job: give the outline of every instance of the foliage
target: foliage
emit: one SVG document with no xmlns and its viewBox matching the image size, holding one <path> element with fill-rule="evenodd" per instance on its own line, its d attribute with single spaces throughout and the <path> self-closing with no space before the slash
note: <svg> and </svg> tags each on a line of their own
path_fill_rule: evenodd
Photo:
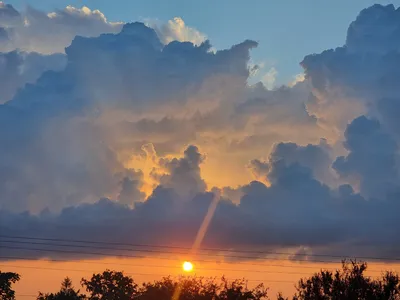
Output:
<svg viewBox="0 0 400 300">
<path fill-rule="evenodd" d="M 72 281 L 67 277 L 66 277 L 61 284 L 61 288 L 59 292 L 55 294 L 51 293 L 52 294 L 46 294 L 40 293 L 36 300 L 77 300 L 86 299 L 86 295 L 79 294 L 79 290 L 77 291 L 73 288 L 72 283 Z"/>
<path fill-rule="evenodd" d="M 219 293 L 218 299 L 223 300 L 244 300 L 251 299 L 258 300 L 267 299 L 267 289 L 261 284 L 257 286 L 253 289 L 248 289 L 246 280 L 237 280 L 230 282 L 224 278 L 222 278 L 223 286 L 224 286 L 223 290 Z"/>
<path fill-rule="evenodd" d="M 329 271 L 321 271 L 307 279 L 301 279 L 297 286 L 297 292 L 293 299 L 300 300 L 349 300 L 353 299 L 366 300 L 372 299 L 381 300 L 391 300 L 400 299 L 400 287 L 398 275 L 391 272 L 386 272 L 381 279 L 372 279 L 364 274 L 367 269 L 367 265 L 365 262 L 361 263 L 354 261 L 342 261 L 342 270 L 338 270 L 334 273 Z"/>
<path fill-rule="evenodd" d="M 5 300 L 14 300 L 15 298 L 15 291 L 11 288 L 12 284 L 13 284 L 20 280 L 20 275 L 16 273 L 8 272 L 4 273 L 0 271 L 0 299 Z"/>
<path fill-rule="evenodd" d="M 175 292 L 179 290 L 179 300 L 241 300 L 254 299 L 256 300 L 267 299 L 267 292 L 262 285 L 258 286 L 254 289 L 248 289 L 246 280 L 237 280 L 230 282 L 224 277 L 219 281 L 212 279 L 207 279 L 200 277 L 182 277 L 177 281 L 172 280 L 169 276 L 160 281 L 156 281 L 152 283 L 145 283 L 139 292 L 137 299 L 144 300 L 168 300 L 172 299 Z"/>
<path fill-rule="evenodd" d="M 86 289 L 86 291 L 90 293 L 89 299 L 98 300 L 104 299 L 123 300 L 127 300 L 134 299 L 137 293 L 137 285 L 131 277 L 125 275 L 121 272 L 107 270 L 100 274 L 94 274 L 90 280 L 82 279 L 81 283 Z"/>
</svg>

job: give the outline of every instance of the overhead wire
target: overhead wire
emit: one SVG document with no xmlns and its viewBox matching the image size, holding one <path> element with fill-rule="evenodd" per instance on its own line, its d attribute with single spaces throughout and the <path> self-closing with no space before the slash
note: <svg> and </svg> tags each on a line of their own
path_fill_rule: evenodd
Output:
<svg viewBox="0 0 400 300">
<path fill-rule="evenodd" d="M 90 270 L 84 269 L 58 268 L 40 267 L 32 266 L 10 265 L 4 265 L 0 264 L 0 267 L 8 266 L 9 267 L 27 269 L 43 270 L 56 271 L 80 272 L 93 272 Z M 126 272 L 124 272 L 124 274 L 132 276 L 161 276 L 164 278 L 188 278 L 195 277 L 198 275 L 196 274 L 193 276 L 173 275 L 166 274 L 148 273 Z M 282 283 L 294 283 L 293 281 L 285 280 L 280 280 L 258 279 L 247 279 L 244 281 L 253 282 L 264 282 L 269 283 L 267 282 Z M 295 275 L 300 275 L 303 273 L 292 273 Z M 207 276 L 213 278 L 216 276 Z M 230 280 L 232 279 L 224 277 L 227 279 Z M 282 272 L 286 275 L 287 273 Z M 198 276 L 201 277 L 206 277 L 204 276 Z"/>
<path fill-rule="evenodd" d="M 134 258 L 149 258 L 149 255 L 136 255 L 128 254 L 110 253 L 86 251 L 80 251 L 60 249 L 31 248 L 23 247 L 2 245 L 1 248 L 6 249 L 24 250 L 31 251 L 53 252 L 58 253 L 85 255 L 101 256 L 106 257 Z M 341 263 L 338 261 L 328 261 L 324 260 L 324 261 L 313 260 L 301 259 L 299 258 L 295 260 L 300 262 L 315 263 Z M 258 257 L 248 257 L 248 259 L 252 259 L 275 260 L 289 260 L 286 258 L 280 258 L 262 257 L 264 258 Z M 167 260 L 171 260 L 176 261 L 176 258 L 167 257 L 161 256 L 163 257 L 157 257 L 158 259 Z M 196 259 L 196 261 L 201 262 L 217 262 L 215 260 Z M 240 262 L 238 263 L 244 264 L 248 264 L 246 263 Z M 224 257 L 233 258 L 230 256 L 226 256 Z M 49 244 L 46 246 L 55 246 Z M 261 264 L 256 263 L 260 266 Z M 167 254 L 166 252 L 162 254 Z"/>
<path fill-rule="evenodd" d="M 176 246 L 165 245 L 161 245 L 134 243 L 130 243 L 108 242 L 104 241 L 82 240 L 68 239 L 52 238 L 34 237 L 20 236 L 4 235 L 0 235 L 0 238 L 22 239 L 29 240 L 40 240 L 45 241 L 66 242 L 78 243 L 93 244 L 98 244 L 120 246 L 144 247 L 151 248 L 173 249 L 182 250 L 190 250 L 190 247 Z M 199 251 L 222 252 L 238 253 L 259 254 L 264 255 L 268 254 L 283 255 L 293 255 L 293 253 L 287 252 L 276 251 L 260 250 L 247 250 L 216 248 L 200 248 Z M 400 261 L 400 258 L 383 257 L 371 256 L 357 256 L 356 259 L 373 260 L 396 261 Z M 335 255 L 331 254 L 311 253 L 306 256 L 316 257 L 320 257 L 337 258 L 342 259 L 348 257 L 355 257 L 351 255 Z M 225 256 L 220 254 L 219 254 L 221 256 Z"/>
<path fill-rule="evenodd" d="M 5 249 L 23 250 L 32 251 L 55 253 L 73 254 L 77 254 L 81 255 L 83 254 L 104 257 L 132 258 L 149 258 L 149 256 L 143 256 L 124 254 L 116 254 L 97 252 L 78 251 L 61 249 L 54 249 L 32 248 L 22 247 L 6 246 L 2 245 L 1 247 Z M 316 268 L 311 266 L 294 265 L 274 264 L 267 264 L 255 263 L 251 265 L 255 265 L 261 267 L 272 267 L 306 269 L 312 269 L 316 270 Z M 238 269 L 208 268 L 210 267 L 202 268 L 200 266 L 199 270 L 219 271 L 240 272 L 268 273 L 272 273 L 271 272 L 260 270 Z M 21 260 L 29 260 L 29 258 L 14 256 L 15 257 L 0 256 L 0 258 L 7 259 L 18 260 L 18 258 Z M 156 259 L 173 261 L 175 262 L 179 260 L 176 258 L 164 257 L 155 257 Z M 149 265 L 144 265 L 130 264 L 130 266 L 153 267 L 160 267 L 160 265 L 155 266 Z M 204 260 L 196 259 L 195 262 L 209 262 L 216 263 L 212 260 Z M 378 272 L 382 273 L 382 270 L 369 270 L 369 272 Z M 250 263 L 241 263 L 242 266 L 250 265 Z M 64 260 L 57 260 L 60 262 L 67 262 Z M 309 275 L 309 273 L 304 273 L 301 275 Z M 52 259 L 46 259 L 52 261 L 57 261 Z M 50 246 L 54 246 L 55 245 L 47 244 Z M 167 267 L 166 265 L 161 267 Z"/>
<path fill-rule="evenodd" d="M 141 244 L 120 243 L 97 241 L 90 241 L 63 239 L 31 237 L 11 236 L 0 235 L 0 238 L 6 238 L 11 240 L 0 240 L 0 249 L 8 249 L 32 251 L 96 256 L 130 258 L 148 258 L 154 256 L 144 255 L 138 255 L 84 251 L 76 251 L 65 248 L 98 249 L 118 251 L 126 251 L 140 253 L 172 254 L 177 255 L 188 255 L 188 253 L 170 250 L 188 250 L 189 248 L 177 246 L 172 246 Z M 196 269 L 208 271 L 247 272 L 270 274 L 307 275 L 311 275 L 310 273 L 296 272 L 235 269 L 205 268 L 196 268 Z M 203 248 L 199 251 L 215 251 L 231 253 L 240 253 L 270 255 L 292 255 L 294 253 L 273 251 L 260 251 L 229 249 L 213 248 Z M 289 260 L 289 258 L 275 258 L 259 256 L 242 256 L 217 253 L 200 253 L 201 256 L 243 259 L 278 260 Z M 0 267 L 6 267 L 43 270 L 52 271 L 62 271 L 91 272 L 87 269 L 71 269 L 15 265 L 3 264 Z M 296 264 L 291 265 L 254 263 L 238 261 L 234 262 L 230 261 L 230 263 L 236 263 L 244 265 L 250 265 L 276 267 L 306 269 L 316 269 L 315 267 Z M 133 267 L 160 268 L 176 268 L 178 267 L 159 265 L 149 265 L 108 263 L 114 265 L 123 265 Z M 65 247 L 62 249 L 17 247 L 3 244 L 11 244 L 38 245 L 48 247 Z M 295 261 L 311 263 L 339 263 L 341 261 L 300 259 L 300 258 Z M 147 273 L 129 273 L 128 271 L 127 275 L 142 276 L 153 276 L 176 277 L 165 274 Z M 286 280 L 250 279 L 249 282 L 267 282 L 295 283 L 292 281 Z M 0 259 L 13 260 L 30 260 L 33 258 L 20 256 L 0 256 Z M 400 258 L 370 257 L 361 256 L 356 259 L 368 259 L 398 261 Z M 324 254 L 306 254 L 310 257 L 342 258 L 344 256 Z M 65 260 L 45 258 L 46 261 L 55 262 L 70 262 L 70 260 Z M 165 257 L 154 257 L 157 259 L 177 261 L 177 258 Z M 103 262 L 92 262 L 84 261 L 83 263 L 101 265 L 108 264 Z M 128 246 L 145 249 L 119 248 L 114 246 Z M 203 262 L 217 262 L 214 260 L 208 260 L 196 259 L 196 261 Z M 34 295 L 17 295 L 20 297 L 37 297 Z M 368 269 L 369 272 L 383 272 L 381 271 Z M 53 242 L 66 242 L 74 244 L 62 244 Z M 115 247 L 105 247 L 99 245 L 110 245 Z M 49 243 L 39 242 L 41 241 L 46 241 Z M 386 263 L 381 265 L 389 266 Z M 163 250 L 153 250 L 155 249 L 165 249 Z M 81 258 L 79 258 L 81 264 Z"/>
</svg>

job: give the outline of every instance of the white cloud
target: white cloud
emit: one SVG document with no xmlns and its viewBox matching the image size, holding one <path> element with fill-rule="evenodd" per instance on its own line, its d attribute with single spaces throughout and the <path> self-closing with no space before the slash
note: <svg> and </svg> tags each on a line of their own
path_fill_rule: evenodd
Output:
<svg viewBox="0 0 400 300">
<path fill-rule="evenodd" d="M 175 17 L 166 23 L 162 23 L 158 21 L 154 20 L 147 20 L 146 23 L 149 26 L 155 29 L 161 40 L 165 45 L 173 41 L 190 42 L 196 45 L 199 45 L 204 42 L 207 38 L 207 36 L 196 29 L 186 25 L 183 19 L 179 17 Z"/>
<path fill-rule="evenodd" d="M 304 73 L 300 73 L 300 74 L 295 75 L 293 80 L 290 82 L 289 82 L 288 86 L 291 87 L 292 87 L 297 84 L 297 83 L 302 82 L 305 80 L 305 75 Z"/>
<path fill-rule="evenodd" d="M 29 6 L 24 12 L 17 12 L 12 6 L 3 4 L 0 8 L 0 26 L 5 28 L 8 38 L 0 42 L 0 51 L 10 51 L 16 49 L 29 52 L 37 52 L 45 54 L 60 53 L 64 53 L 64 48 L 68 46 L 76 35 L 87 36 L 97 36 L 102 33 L 113 32 L 117 32 L 121 29 L 122 23 L 109 22 L 103 14 L 97 10 L 90 10 L 88 7 L 76 8 L 69 6 L 62 10 L 58 10 L 50 13 L 44 13 Z"/>
<path fill-rule="evenodd" d="M 262 76 L 261 81 L 268 89 L 273 89 L 275 85 L 276 79 L 278 72 L 275 67 L 272 67 Z"/>
</svg>

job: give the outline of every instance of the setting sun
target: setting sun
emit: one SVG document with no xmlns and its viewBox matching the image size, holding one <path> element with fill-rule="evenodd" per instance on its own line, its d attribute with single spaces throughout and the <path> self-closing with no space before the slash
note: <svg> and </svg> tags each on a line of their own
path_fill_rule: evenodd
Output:
<svg viewBox="0 0 400 300">
<path fill-rule="evenodd" d="M 184 262 L 182 266 L 184 271 L 187 272 L 191 272 L 193 269 L 193 264 L 190 262 L 186 262 L 188 261 Z"/>
</svg>

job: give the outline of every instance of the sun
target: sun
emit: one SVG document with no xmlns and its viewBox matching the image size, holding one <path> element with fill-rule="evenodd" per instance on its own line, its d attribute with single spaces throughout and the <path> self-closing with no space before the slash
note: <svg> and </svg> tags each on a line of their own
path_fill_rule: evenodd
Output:
<svg viewBox="0 0 400 300">
<path fill-rule="evenodd" d="M 189 272 L 193 271 L 193 264 L 191 262 L 185 261 L 182 266 L 182 267 L 185 272 Z"/>
</svg>

